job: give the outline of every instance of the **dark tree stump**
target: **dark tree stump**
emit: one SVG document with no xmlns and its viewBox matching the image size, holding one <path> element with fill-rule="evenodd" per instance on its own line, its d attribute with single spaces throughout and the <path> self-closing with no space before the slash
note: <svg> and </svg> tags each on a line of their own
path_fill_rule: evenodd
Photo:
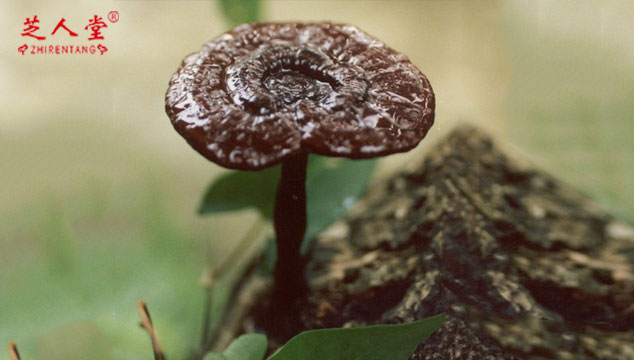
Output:
<svg viewBox="0 0 634 360">
<path fill-rule="evenodd" d="M 431 150 L 419 170 L 396 176 L 370 190 L 366 197 L 342 220 L 320 235 L 311 252 L 306 275 L 309 287 L 307 298 L 301 300 L 301 330 L 382 323 L 407 322 L 444 312 L 450 319 L 427 341 L 421 344 L 411 359 L 634 359 L 634 230 L 601 210 L 587 198 L 546 174 L 511 160 L 496 147 L 490 138 L 470 126 L 455 131 Z M 251 271 L 241 280 L 213 345 L 223 348 L 231 338 L 251 327 L 250 315 L 270 286 L 270 281 Z"/>
</svg>

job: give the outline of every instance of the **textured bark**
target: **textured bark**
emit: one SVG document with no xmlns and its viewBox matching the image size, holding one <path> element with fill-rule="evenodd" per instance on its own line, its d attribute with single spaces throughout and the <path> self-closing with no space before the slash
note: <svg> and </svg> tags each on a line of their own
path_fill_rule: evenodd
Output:
<svg viewBox="0 0 634 360">
<path fill-rule="evenodd" d="M 455 131 L 433 148 L 418 171 L 398 175 L 370 190 L 345 218 L 320 235 L 312 250 L 306 273 L 309 289 L 307 298 L 302 299 L 301 330 L 382 323 L 407 322 L 444 312 L 450 319 L 427 341 L 421 344 L 411 359 L 634 359 L 634 230 L 601 210 L 587 198 L 548 175 L 510 159 L 485 135 L 470 126 Z M 268 280 L 250 271 L 235 292 L 236 306 L 229 309 L 214 344 L 220 348 L 240 332 L 253 329 L 250 314 L 266 293 Z"/>
</svg>

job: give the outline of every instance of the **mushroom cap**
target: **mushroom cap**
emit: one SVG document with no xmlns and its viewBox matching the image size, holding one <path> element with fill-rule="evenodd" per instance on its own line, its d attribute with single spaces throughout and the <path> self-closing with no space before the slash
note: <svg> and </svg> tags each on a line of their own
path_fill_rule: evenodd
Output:
<svg viewBox="0 0 634 360">
<path fill-rule="evenodd" d="M 199 52 L 187 56 L 171 79 L 166 95 L 166 111 L 176 130 L 202 155 L 221 166 L 234 169 L 256 170 L 275 165 L 290 156 L 304 152 L 357 159 L 374 157 L 410 150 L 422 140 L 434 121 L 435 98 L 429 81 L 404 55 L 388 47 L 384 43 L 351 25 L 326 23 L 260 23 L 239 26 L 203 45 Z"/>
</svg>

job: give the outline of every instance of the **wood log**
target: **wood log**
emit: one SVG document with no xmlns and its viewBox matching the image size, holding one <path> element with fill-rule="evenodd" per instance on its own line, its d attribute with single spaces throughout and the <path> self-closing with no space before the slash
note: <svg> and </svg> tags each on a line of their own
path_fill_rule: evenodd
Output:
<svg viewBox="0 0 634 360">
<path fill-rule="evenodd" d="M 310 329 L 407 322 L 441 313 L 448 314 L 448 321 L 429 339 L 421 344 L 410 359 L 496 359 L 603 359 L 634 360 L 634 229 L 609 215 L 585 196 L 558 180 L 505 154 L 487 135 L 469 125 L 455 130 L 430 151 L 417 171 L 399 174 L 372 188 L 347 216 L 319 236 L 311 251 L 306 273 L 308 292 L 299 302 L 297 332 Z M 270 279 L 257 272 L 254 265 L 237 287 L 213 344 L 214 348 L 222 348 L 239 333 L 268 327 L 265 322 L 253 320 L 270 288 Z M 270 334 L 275 347 L 287 339 Z"/>
</svg>

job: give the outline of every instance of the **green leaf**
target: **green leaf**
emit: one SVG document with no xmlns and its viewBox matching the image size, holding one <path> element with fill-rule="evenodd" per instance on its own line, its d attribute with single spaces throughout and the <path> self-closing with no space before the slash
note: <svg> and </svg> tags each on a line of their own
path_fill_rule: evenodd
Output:
<svg viewBox="0 0 634 360">
<path fill-rule="evenodd" d="M 220 4 L 222 11 L 229 23 L 233 27 L 245 23 L 253 23 L 258 21 L 260 17 L 260 0 L 220 0 Z"/>
<path fill-rule="evenodd" d="M 228 360 L 262 360 L 265 355 L 267 347 L 267 339 L 265 335 L 252 333 L 253 334 L 246 334 L 242 335 L 232 342 L 223 353 Z"/>
<path fill-rule="evenodd" d="M 207 353 L 203 360 L 262 360 L 265 355 L 267 347 L 267 337 L 261 334 L 244 334 L 233 341 L 222 354 L 218 353 Z"/>
<path fill-rule="evenodd" d="M 349 206 L 353 204 L 364 191 L 376 165 L 376 160 L 353 160 L 338 158 L 332 158 L 313 155 L 309 159 L 306 182 L 307 202 L 307 229 L 302 249 L 305 253 L 311 239 L 334 221 L 343 215 Z M 199 207 L 198 214 L 209 214 L 243 209 L 251 207 L 257 209 L 266 220 L 272 221 L 276 189 L 280 173 L 279 166 L 259 171 L 235 171 L 224 174 L 215 180 L 208 188 Z"/>
<path fill-rule="evenodd" d="M 445 316 L 441 314 L 408 324 L 384 325 L 378 325 L 355 328 L 324 329 L 305 332 L 294 337 L 267 360 L 319 360 L 323 359 L 336 360 L 405 360 L 413 354 L 418 344 L 425 340 L 442 325 Z"/>
<path fill-rule="evenodd" d="M 320 232 L 343 215 L 346 211 L 363 193 L 376 166 L 376 160 L 354 160 L 316 156 L 309 164 L 306 186 L 307 198 L 307 228 L 304 241 L 302 245 L 302 252 L 305 253 L 312 239 Z"/>
<path fill-rule="evenodd" d="M 204 356 L 203 360 L 227 360 L 227 359 L 223 354 L 215 352 L 209 352 Z"/>
<path fill-rule="evenodd" d="M 198 209 L 198 214 L 207 214 L 238 210 L 253 207 L 257 209 L 266 219 L 272 219 L 275 194 L 280 172 L 279 166 L 275 166 L 261 171 L 233 171 L 222 175 L 210 184 Z"/>
</svg>

